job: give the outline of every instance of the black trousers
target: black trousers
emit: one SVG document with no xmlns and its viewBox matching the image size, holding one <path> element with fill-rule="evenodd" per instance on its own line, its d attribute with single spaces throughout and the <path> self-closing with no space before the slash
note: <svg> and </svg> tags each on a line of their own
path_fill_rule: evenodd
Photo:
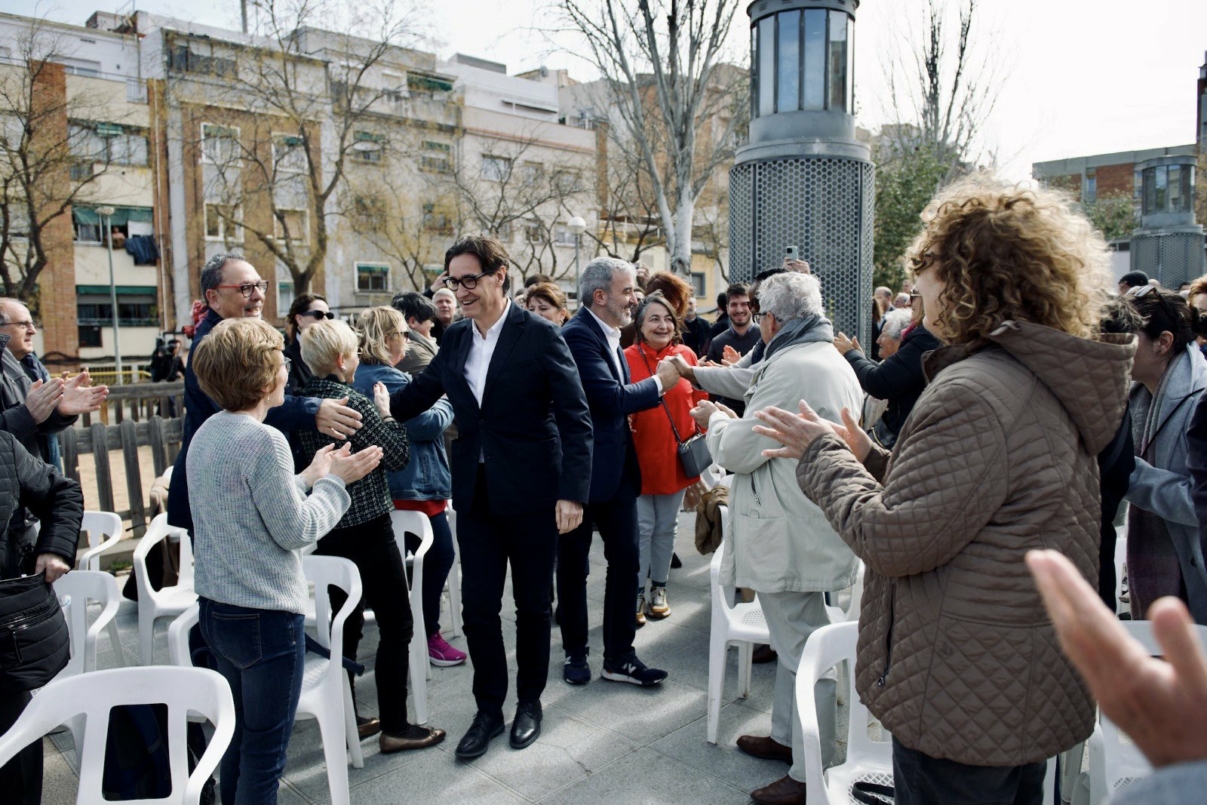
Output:
<svg viewBox="0 0 1207 805">
<path fill-rule="evenodd" d="M 500 618 L 505 579 L 510 564 L 517 625 L 516 651 L 518 699 L 522 701 L 539 701 L 546 684 L 550 659 L 550 595 L 558 536 L 555 513 L 551 510 L 524 515 L 503 517 L 492 513 L 488 501 L 484 468 L 479 465 L 473 501 L 468 511 L 457 513 L 457 533 L 462 569 L 463 626 L 474 671 L 473 692 L 480 712 L 501 716 L 507 692 L 509 674 Z"/>
<path fill-rule="evenodd" d="M 342 651 L 345 657 L 355 659 L 363 633 L 365 604 L 373 608 L 379 631 L 379 641 L 375 669 L 379 713 L 383 732 L 397 736 L 404 735 L 409 725 L 407 714 L 408 652 L 413 633 L 413 624 L 404 565 L 393 532 L 390 518 L 387 514 L 361 525 L 334 530 L 319 540 L 315 554 L 343 557 L 352 560 L 360 572 L 363 591 L 362 601 L 345 622 Z M 347 597 L 342 591 L 332 587 L 330 593 L 333 612 L 342 607 Z"/>
<path fill-rule="evenodd" d="M 928 805 L 933 802 L 948 805 L 1041 805 L 1047 764 L 1042 761 L 1014 767 L 975 766 L 944 759 L 933 758 L 921 752 L 907 748 L 893 738 L 894 805 Z"/>
<path fill-rule="evenodd" d="M 560 539 L 557 569 L 557 591 L 560 613 L 560 627 L 566 654 L 584 652 L 588 649 L 587 580 L 590 571 L 589 558 L 593 529 L 598 526 L 603 543 L 607 567 L 606 571 L 603 634 L 605 660 L 620 659 L 631 653 L 636 630 L 634 580 L 638 572 L 639 556 L 636 502 L 639 490 L 634 482 L 626 478 L 611 501 L 589 503 L 585 508 L 582 525 Z"/>
<path fill-rule="evenodd" d="M 17 805 L 40 805 L 42 796 L 43 770 L 43 752 L 42 739 L 37 739 L 30 744 L 6 764 L 0 767 L 0 800 Z M 0 734 L 4 734 L 17 720 L 31 700 L 31 693 L 24 691 L 0 691 Z"/>
</svg>

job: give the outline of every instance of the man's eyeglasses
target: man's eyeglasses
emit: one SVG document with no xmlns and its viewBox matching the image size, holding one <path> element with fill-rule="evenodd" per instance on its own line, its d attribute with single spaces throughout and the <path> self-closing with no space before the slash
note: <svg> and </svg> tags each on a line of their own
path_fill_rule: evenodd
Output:
<svg viewBox="0 0 1207 805">
<path fill-rule="evenodd" d="M 752 312 L 751 316 L 753 323 L 758 324 L 763 320 L 764 314 L 760 312 Z"/>
<path fill-rule="evenodd" d="M 257 289 L 261 294 L 265 294 L 268 288 L 268 284 L 265 280 L 256 283 L 234 284 L 221 284 L 215 287 L 222 288 L 237 288 L 245 298 L 250 298 Z"/>
<path fill-rule="evenodd" d="M 288 374 L 291 370 L 292 360 L 288 357 L 283 355 L 283 367 Z"/>
<path fill-rule="evenodd" d="M 335 314 L 329 311 L 312 310 L 297 314 L 300 316 L 305 316 L 313 318 L 316 321 L 320 321 L 324 319 L 331 320 L 335 320 Z M 244 294 L 249 296 L 251 294 Z"/>
<path fill-rule="evenodd" d="M 16 321 L 4 322 L 1 326 L 15 326 L 31 332 L 36 332 L 36 325 L 30 320 L 26 320 L 24 321 Z"/>
<path fill-rule="evenodd" d="M 463 286 L 467 290 L 474 290 L 481 279 L 494 273 L 495 272 L 483 272 L 476 275 L 471 275 L 459 278 L 449 275 L 445 277 L 444 281 L 445 285 L 454 291 Z"/>
</svg>

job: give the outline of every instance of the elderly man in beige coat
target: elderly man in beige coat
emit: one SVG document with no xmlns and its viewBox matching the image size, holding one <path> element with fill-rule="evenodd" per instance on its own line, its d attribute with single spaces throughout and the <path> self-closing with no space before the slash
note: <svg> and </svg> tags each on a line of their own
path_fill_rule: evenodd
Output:
<svg viewBox="0 0 1207 805">
<path fill-rule="evenodd" d="M 735 475 L 731 489 L 732 544 L 727 545 L 721 572 L 722 581 L 757 591 L 778 661 L 771 737 L 741 736 L 737 747 L 757 757 L 783 760 L 793 764 L 787 776 L 751 794 L 755 802 L 776 804 L 805 802 L 805 770 L 802 738 L 794 697 L 796 671 L 807 638 L 827 621 L 824 592 L 847 588 L 854 582 L 857 566 L 854 554 L 830 525 L 821 509 L 798 492 L 795 461 L 763 456 L 763 451 L 779 447 L 777 442 L 754 433 L 754 413 L 770 405 L 795 410 L 802 399 L 823 415 L 837 420 L 843 407 L 857 411 L 863 395 L 852 368 L 832 347 L 833 329 L 822 313 L 820 286 L 815 276 L 791 273 L 769 277 L 760 289 L 761 333 L 767 345 L 763 360 L 753 367 L 752 381 L 745 394 L 746 418 L 738 419 L 727 409 L 705 402 L 692 411 L 698 423 L 708 428 L 708 444 L 715 461 Z M 823 761 L 832 761 L 834 750 L 835 689 L 832 680 L 816 689 L 818 711 L 822 717 Z"/>
</svg>

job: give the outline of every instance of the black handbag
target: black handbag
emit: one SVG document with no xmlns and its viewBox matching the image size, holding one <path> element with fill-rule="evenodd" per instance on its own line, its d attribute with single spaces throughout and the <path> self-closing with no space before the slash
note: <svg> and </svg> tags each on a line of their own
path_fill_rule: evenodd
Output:
<svg viewBox="0 0 1207 805">
<path fill-rule="evenodd" d="M 697 433 L 685 441 L 681 438 L 665 400 L 665 392 L 670 390 L 664 390 L 664 395 L 659 399 L 666 414 L 677 443 L 677 452 L 680 463 L 687 477 L 694 478 L 701 476 L 711 465 L 713 461 L 704 435 Z M 654 374 L 643 348 L 639 346 L 638 350 L 651 376 Z"/>
<path fill-rule="evenodd" d="M 0 689 L 15 691 L 29 691 L 45 686 L 66 666 L 70 658 L 70 636 L 67 624 L 53 586 L 46 583 L 44 574 L 0 581 Z"/>
</svg>

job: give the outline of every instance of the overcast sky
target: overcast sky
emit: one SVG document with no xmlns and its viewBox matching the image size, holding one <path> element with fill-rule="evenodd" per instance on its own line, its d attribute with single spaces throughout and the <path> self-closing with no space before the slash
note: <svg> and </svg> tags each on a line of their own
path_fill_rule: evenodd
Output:
<svg viewBox="0 0 1207 805">
<path fill-rule="evenodd" d="M 1195 140 L 1197 76 L 1207 50 L 1207 0 L 983 0 L 978 52 L 1002 75 L 1000 94 L 982 144 L 997 155 L 1000 171 L 1015 179 L 1028 179 L 1032 162 L 1099 153 L 1187 144 Z M 531 32 L 534 25 L 549 18 L 547 0 L 434 0 L 425 16 L 431 26 L 431 47 L 443 57 L 459 52 L 507 63 L 510 73 L 541 66 L 570 68 L 575 75 L 587 77 L 584 65 L 570 56 L 552 51 L 546 38 Z M 920 25 L 925 0 L 862 0 L 856 27 L 856 91 L 860 125 L 873 128 L 886 121 L 883 58 L 908 37 L 907 28 Z M 216 25 L 238 26 L 238 3 L 227 0 L 200 3 L 177 0 L 137 0 L 140 9 Z M 92 0 L 6 0 L 4 10 L 82 24 L 94 10 L 128 10 L 130 6 L 107 6 Z M 738 48 L 745 41 L 745 14 L 737 32 Z"/>
</svg>

